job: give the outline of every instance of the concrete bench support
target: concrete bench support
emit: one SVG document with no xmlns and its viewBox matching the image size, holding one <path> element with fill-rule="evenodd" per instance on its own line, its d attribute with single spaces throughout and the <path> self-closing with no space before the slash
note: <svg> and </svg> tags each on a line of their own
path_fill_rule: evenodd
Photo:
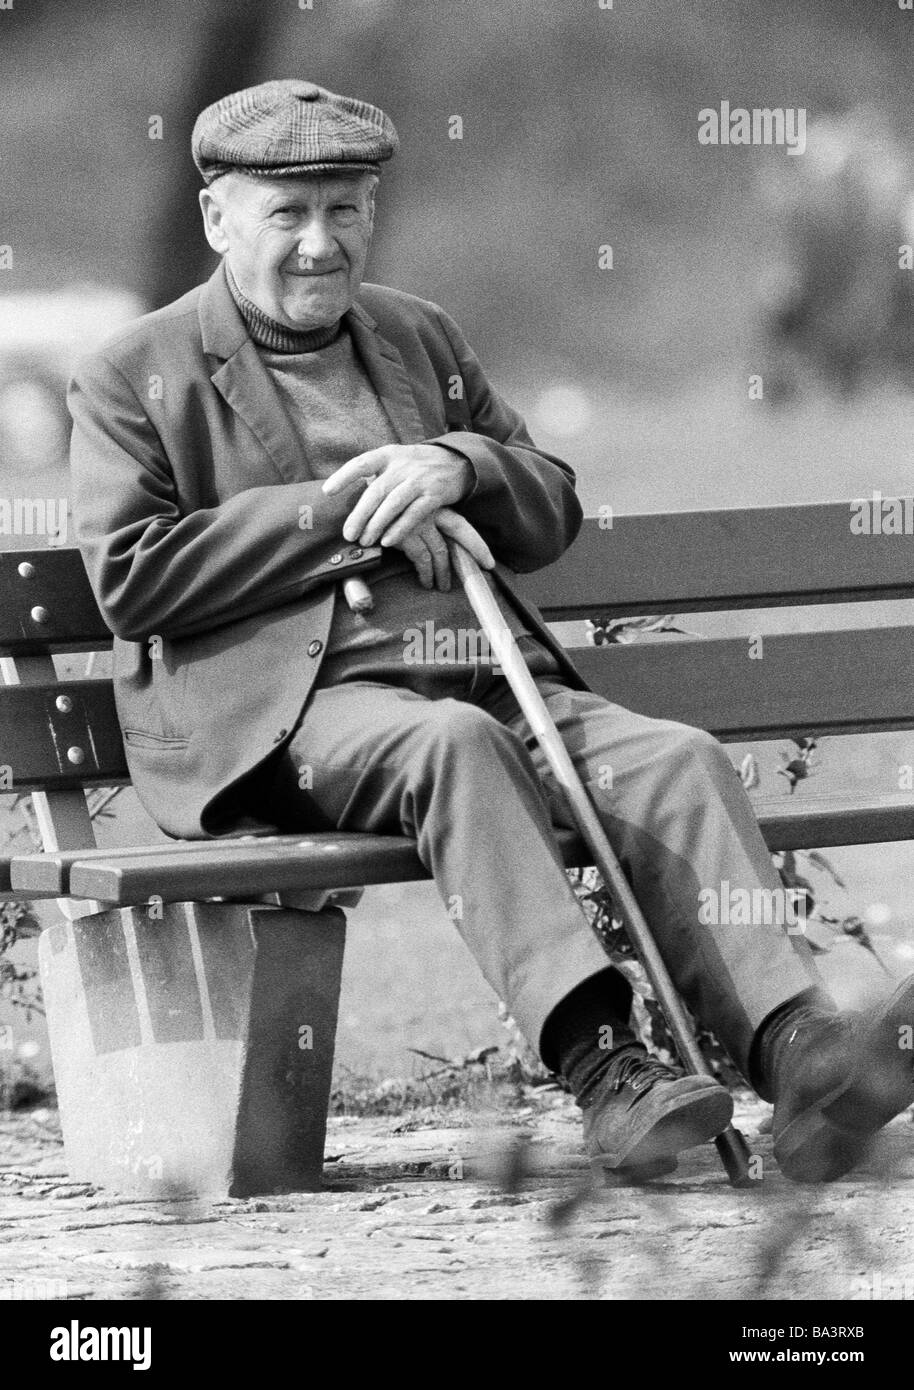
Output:
<svg viewBox="0 0 914 1390">
<path fill-rule="evenodd" d="M 126 1194 L 159 1198 L 180 1194 L 238 1196 L 320 1188 L 345 934 L 345 916 L 336 906 L 316 912 L 233 903 L 159 904 L 147 908 L 114 909 L 46 929 L 39 941 L 39 959 L 66 1153 L 71 1176 Z"/>
</svg>

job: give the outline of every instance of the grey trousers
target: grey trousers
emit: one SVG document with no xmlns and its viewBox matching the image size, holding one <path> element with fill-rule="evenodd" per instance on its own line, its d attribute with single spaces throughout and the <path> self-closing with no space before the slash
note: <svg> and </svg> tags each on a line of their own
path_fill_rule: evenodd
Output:
<svg viewBox="0 0 914 1390">
<path fill-rule="evenodd" d="M 606 954 L 585 918 L 566 876 L 552 829 L 571 825 L 563 797 L 505 679 L 491 669 L 385 666 L 382 679 L 367 679 L 364 666 L 337 661 L 310 698 L 293 738 L 271 764 L 257 791 L 265 812 L 284 829 L 336 829 L 412 835 L 448 911 L 486 978 L 536 1049 L 548 1014 L 575 986 L 607 966 Z M 696 1017 L 715 1032 L 745 1075 L 754 1034 L 769 1012 L 819 981 L 806 940 L 775 925 L 707 925 L 699 919 L 699 893 L 706 888 L 780 889 L 779 879 L 738 776 L 722 746 L 709 733 L 677 723 L 646 718 L 595 695 L 567 687 L 550 653 L 532 638 L 521 638 L 529 666 L 647 918 L 672 978 Z"/>
</svg>

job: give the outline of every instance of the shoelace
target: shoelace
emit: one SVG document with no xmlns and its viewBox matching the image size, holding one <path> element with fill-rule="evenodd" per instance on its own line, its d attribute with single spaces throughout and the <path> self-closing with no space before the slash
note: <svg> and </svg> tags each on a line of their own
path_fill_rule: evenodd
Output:
<svg viewBox="0 0 914 1390">
<path fill-rule="evenodd" d="M 628 1083 L 634 1091 L 641 1091 L 647 1089 L 660 1080 L 675 1080 L 681 1078 L 682 1072 L 665 1064 L 642 1048 L 621 1048 L 618 1054 L 611 1058 L 603 1078 L 616 1092 Z"/>
</svg>

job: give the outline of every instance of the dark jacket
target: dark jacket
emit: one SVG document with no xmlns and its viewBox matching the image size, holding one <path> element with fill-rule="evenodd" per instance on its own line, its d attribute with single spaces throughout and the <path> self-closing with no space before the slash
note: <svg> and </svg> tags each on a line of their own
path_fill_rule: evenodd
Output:
<svg viewBox="0 0 914 1390">
<path fill-rule="evenodd" d="M 73 499 L 76 534 L 100 608 L 114 634 L 115 690 L 130 770 L 141 802 L 164 831 L 178 837 L 210 836 L 239 828 L 222 813 L 235 798 L 224 795 L 289 738 L 320 669 L 339 578 L 375 567 L 383 553 L 378 546 L 361 549 L 342 540 L 341 525 L 353 502 L 326 498 L 301 451 L 284 408 L 234 303 L 221 266 L 209 280 L 174 303 L 137 321 L 80 363 L 71 386 Z M 357 351 L 401 442 L 437 441 L 457 447 L 471 462 L 477 481 L 457 508 L 485 537 L 498 561 L 497 581 L 559 660 L 571 685 L 587 687 L 537 614 L 511 591 L 511 572 L 531 571 L 554 561 L 573 540 L 582 522 L 572 469 L 534 447 L 521 418 L 493 391 L 455 323 L 435 305 L 389 288 L 366 284 L 346 317 Z"/>
</svg>

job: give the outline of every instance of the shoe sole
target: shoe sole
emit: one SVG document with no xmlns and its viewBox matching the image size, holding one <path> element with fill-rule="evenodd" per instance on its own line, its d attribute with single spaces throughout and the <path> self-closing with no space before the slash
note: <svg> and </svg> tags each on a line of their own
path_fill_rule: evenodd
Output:
<svg viewBox="0 0 914 1390">
<path fill-rule="evenodd" d="M 602 1176 L 606 1186 L 615 1186 L 636 1185 L 654 1180 L 668 1175 L 676 1171 L 678 1164 L 676 1156 L 658 1159 L 650 1163 L 612 1168 L 605 1165 L 600 1156 L 591 1159 L 591 1166 L 595 1175 Z"/>
<path fill-rule="evenodd" d="M 908 977 L 881 1006 L 863 1039 L 861 1057 L 851 1077 L 821 1099 L 815 1108 L 802 1113 L 786 1127 L 775 1145 L 775 1157 L 782 1172 L 796 1182 L 811 1183 L 834 1181 L 862 1161 L 871 1149 L 874 1133 L 914 1102 L 914 1078 L 911 1054 L 898 1047 L 899 1029 L 914 1024 L 914 976 Z M 854 1115 L 842 1121 L 826 1114 L 854 1090 L 860 1092 Z M 875 1087 L 873 1078 L 888 1072 L 892 1079 Z"/>
<path fill-rule="evenodd" d="M 732 1120 L 733 1102 L 728 1092 L 717 1084 L 686 1094 L 671 1101 L 667 1109 L 634 1144 L 623 1152 L 602 1152 L 591 1156 L 592 1167 L 605 1173 L 623 1175 L 629 1180 L 643 1180 L 643 1175 L 660 1176 L 675 1169 L 677 1153 L 707 1142 L 722 1132 Z"/>
<path fill-rule="evenodd" d="M 832 1182 L 843 1176 L 863 1160 L 873 1145 L 873 1134 L 851 1133 L 833 1123 L 818 1109 L 804 1112 L 787 1127 L 775 1148 L 775 1158 L 782 1173 L 794 1182 L 809 1184 Z"/>
</svg>

